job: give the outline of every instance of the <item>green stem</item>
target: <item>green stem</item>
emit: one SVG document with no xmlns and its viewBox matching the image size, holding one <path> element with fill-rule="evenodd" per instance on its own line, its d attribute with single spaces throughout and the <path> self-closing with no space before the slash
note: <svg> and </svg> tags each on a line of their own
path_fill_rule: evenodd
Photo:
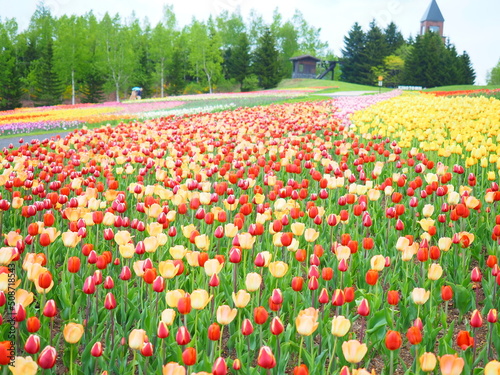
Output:
<svg viewBox="0 0 500 375">
<path fill-rule="evenodd" d="M 301 357 L 303 345 L 304 337 L 305 336 L 301 336 L 301 339 L 299 348 L 298 365 L 296 366 L 300 366 L 301 362 Z"/>
<path fill-rule="evenodd" d="M 338 339 L 336 336 L 334 339 L 334 344 L 331 356 L 329 365 L 327 370 L 327 374 L 328 374 L 332 373 L 330 371 L 332 365 L 335 361 L 335 355 L 336 347 L 338 340 Z"/>
<path fill-rule="evenodd" d="M 393 367 L 394 363 L 394 352 L 392 349 L 390 352 L 390 375 L 393 375 L 394 371 Z"/>
<path fill-rule="evenodd" d="M 223 337 L 224 325 L 222 325 L 221 328 L 221 332 L 219 340 L 219 357 L 222 357 L 222 341 Z"/>
</svg>

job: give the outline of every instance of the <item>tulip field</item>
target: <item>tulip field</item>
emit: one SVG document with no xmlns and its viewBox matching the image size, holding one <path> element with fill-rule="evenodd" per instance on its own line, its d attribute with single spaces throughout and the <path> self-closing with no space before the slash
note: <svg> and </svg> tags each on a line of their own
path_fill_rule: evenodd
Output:
<svg viewBox="0 0 500 375">
<path fill-rule="evenodd" d="M 500 375 L 500 325 L 497 312 L 500 307 L 500 213 L 499 206 L 500 100 L 492 97 L 393 92 L 383 94 L 233 109 L 182 115 L 137 116 L 129 123 L 92 129 L 78 128 L 62 139 L 25 142 L 2 150 L 0 157 L 0 234 L 4 243 L 0 250 L 0 373 L 20 375 L 45 374 L 282 375 L 440 374 L 445 375 Z M 45 108 L 42 112 L 61 121 L 59 109 Z"/>
</svg>

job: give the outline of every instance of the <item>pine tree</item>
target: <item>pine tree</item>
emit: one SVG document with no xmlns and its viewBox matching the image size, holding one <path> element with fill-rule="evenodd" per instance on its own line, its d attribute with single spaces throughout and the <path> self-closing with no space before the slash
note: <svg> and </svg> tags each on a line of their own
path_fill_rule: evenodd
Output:
<svg viewBox="0 0 500 375">
<path fill-rule="evenodd" d="M 345 46 L 343 50 L 341 51 L 343 56 L 342 63 L 342 67 L 341 80 L 344 81 L 354 83 L 361 83 L 361 74 L 364 69 L 363 58 L 365 39 L 365 34 L 360 25 L 356 22 L 349 32 L 347 36 L 344 36 L 344 42 Z"/>
<path fill-rule="evenodd" d="M 476 77 L 476 74 L 472 66 L 472 64 L 469 56 L 466 51 L 463 51 L 463 54 L 458 57 L 460 64 L 459 62 L 460 69 L 459 67 L 460 75 L 463 84 L 469 84 L 473 85 L 475 81 Z"/>
<path fill-rule="evenodd" d="M 394 22 L 391 22 L 384 30 L 385 39 L 388 49 L 387 54 L 390 55 L 394 54 L 401 46 L 405 44 L 404 38 L 402 34 L 398 29 Z"/>
<path fill-rule="evenodd" d="M 84 79 L 84 84 L 81 89 L 83 95 L 82 100 L 83 103 L 97 103 L 103 101 L 104 97 L 103 87 L 105 83 L 104 75 L 98 68 L 95 64 L 91 64 L 86 73 Z"/>
<path fill-rule="evenodd" d="M 259 38 L 257 47 L 254 53 L 254 72 L 257 76 L 261 87 L 265 89 L 276 87 L 280 81 L 279 60 L 279 53 L 276 47 L 276 43 L 274 35 L 271 32 L 269 28 L 266 28 L 260 38 Z"/>
<path fill-rule="evenodd" d="M 372 68 L 377 68 L 379 69 L 383 66 L 384 58 L 389 55 L 389 50 L 385 36 L 381 29 L 376 24 L 374 20 L 370 24 L 370 28 L 366 35 L 364 47 L 362 54 L 362 61 L 361 63 L 363 68 L 360 73 L 359 82 L 360 83 L 368 85 L 373 85 L 376 80 L 376 76 Z"/>
<path fill-rule="evenodd" d="M 228 62 L 228 72 L 231 78 L 233 78 L 242 85 L 245 78 L 249 75 L 250 71 L 251 56 L 250 53 L 250 44 L 246 33 L 242 33 L 239 38 L 237 44 L 233 49 L 229 49 L 231 52 Z"/>
<path fill-rule="evenodd" d="M 34 101 L 37 106 L 48 106 L 60 104 L 62 101 L 62 95 L 64 88 L 54 68 L 53 59 L 53 48 L 52 41 L 49 41 L 45 51 L 42 52 L 42 57 L 35 62 L 35 86 Z"/>
<path fill-rule="evenodd" d="M 8 32 L 11 31 L 17 30 L 17 24 L 13 21 L 7 21 L 4 27 L 4 25 L 0 23 L 0 49 L 2 52 L 0 55 L 0 66 L 2 67 L 0 70 L 0 110 L 7 110 L 16 108 L 21 106 L 20 99 L 22 95 L 21 82 L 21 76 L 12 40 L 13 35 L 16 32 Z"/>
</svg>

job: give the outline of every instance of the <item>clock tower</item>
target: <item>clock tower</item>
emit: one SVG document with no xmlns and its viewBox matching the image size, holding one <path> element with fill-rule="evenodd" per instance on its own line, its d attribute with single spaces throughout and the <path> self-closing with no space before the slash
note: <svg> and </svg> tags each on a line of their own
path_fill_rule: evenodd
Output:
<svg viewBox="0 0 500 375">
<path fill-rule="evenodd" d="M 423 16 L 421 20 L 421 24 L 420 33 L 422 35 L 430 31 L 438 33 L 444 40 L 443 32 L 444 18 L 437 4 L 436 0 L 431 0 L 430 4 Z"/>
</svg>

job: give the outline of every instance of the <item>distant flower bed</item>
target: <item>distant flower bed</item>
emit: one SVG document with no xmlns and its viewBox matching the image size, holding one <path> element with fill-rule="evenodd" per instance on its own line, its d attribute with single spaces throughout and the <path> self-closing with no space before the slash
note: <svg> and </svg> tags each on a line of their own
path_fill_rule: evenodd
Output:
<svg viewBox="0 0 500 375">
<path fill-rule="evenodd" d="M 430 94 L 436 96 L 467 96 L 474 95 L 472 96 L 481 95 L 485 95 L 487 96 L 492 94 L 496 94 L 500 93 L 500 89 L 478 89 L 476 90 L 467 90 L 445 91 L 423 92 L 426 94 Z"/>
</svg>

